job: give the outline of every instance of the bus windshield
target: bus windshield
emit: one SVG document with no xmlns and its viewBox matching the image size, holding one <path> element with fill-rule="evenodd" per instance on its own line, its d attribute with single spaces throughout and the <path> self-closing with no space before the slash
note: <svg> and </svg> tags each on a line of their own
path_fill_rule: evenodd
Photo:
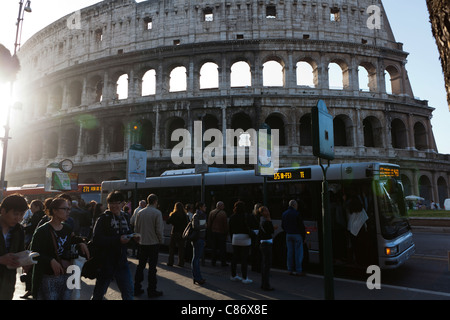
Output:
<svg viewBox="0 0 450 320">
<path fill-rule="evenodd" d="M 403 189 L 402 184 L 394 179 L 389 179 L 387 180 L 382 180 L 376 181 L 377 185 L 377 199 L 379 212 L 381 232 L 384 238 L 389 240 L 397 237 L 405 233 L 410 230 L 410 227 L 406 211 Z"/>
</svg>

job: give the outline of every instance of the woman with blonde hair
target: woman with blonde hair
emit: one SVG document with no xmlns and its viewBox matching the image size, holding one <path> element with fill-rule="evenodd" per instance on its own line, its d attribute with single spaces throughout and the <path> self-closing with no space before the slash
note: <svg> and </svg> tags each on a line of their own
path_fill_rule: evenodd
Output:
<svg viewBox="0 0 450 320">
<path fill-rule="evenodd" d="M 172 224 L 171 234 L 169 248 L 169 256 L 167 266 L 173 266 L 174 262 L 174 257 L 175 247 L 178 247 L 178 266 L 184 267 L 185 240 L 182 238 L 182 234 L 188 223 L 188 218 L 181 202 L 177 202 L 174 206 L 173 210 L 170 214 L 167 220 L 167 224 Z"/>
</svg>

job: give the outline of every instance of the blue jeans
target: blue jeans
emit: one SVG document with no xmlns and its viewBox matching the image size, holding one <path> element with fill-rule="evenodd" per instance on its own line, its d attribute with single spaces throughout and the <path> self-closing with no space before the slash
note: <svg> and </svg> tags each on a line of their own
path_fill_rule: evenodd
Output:
<svg viewBox="0 0 450 320">
<path fill-rule="evenodd" d="M 287 256 L 287 267 L 289 272 L 294 272 L 300 273 L 302 272 L 303 250 L 303 240 L 301 234 L 286 234 Z M 294 268 L 295 265 L 295 270 Z"/>
<path fill-rule="evenodd" d="M 120 262 L 114 271 L 110 266 L 102 269 L 97 278 L 93 293 L 92 300 L 102 300 L 107 291 L 107 290 L 112 279 L 114 278 L 119 288 L 123 300 L 134 300 L 133 282 L 131 272 L 128 265 L 128 263 L 125 259 L 126 263 Z"/>
<path fill-rule="evenodd" d="M 203 280 L 200 270 L 200 261 L 203 254 L 204 247 L 205 243 L 204 239 L 197 239 L 196 241 L 192 242 L 193 250 L 193 256 L 191 264 L 192 271 L 193 277 L 194 280 L 199 281 Z"/>
</svg>

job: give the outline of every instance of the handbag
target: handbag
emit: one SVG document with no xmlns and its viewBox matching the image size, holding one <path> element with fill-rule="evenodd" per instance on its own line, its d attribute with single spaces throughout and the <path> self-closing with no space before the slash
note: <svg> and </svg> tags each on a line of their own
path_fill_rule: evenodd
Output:
<svg viewBox="0 0 450 320">
<path fill-rule="evenodd" d="M 81 276 L 93 280 L 97 278 L 103 265 L 103 259 L 99 251 L 95 249 L 94 245 L 91 240 L 87 245 L 90 253 L 90 257 L 83 265 L 81 273 Z"/>
<path fill-rule="evenodd" d="M 78 251 L 76 255 L 72 253 L 73 248 L 75 251 L 76 249 L 74 245 L 70 247 L 70 249 L 68 253 L 63 253 L 63 258 L 60 258 L 57 252 L 56 236 L 53 230 L 50 231 L 52 237 L 56 258 L 56 259 L 61 265 L 64 271 L 65 274 L 66 272 L 68 267 L 73 264 L 72 259 L 78 258 Z"/>
<path fill-rule="evenodd" d="M 198 231 L 194 229 L 193 224 L 193 220 L 191 220 L 191 223 L 190 221 L 183 232 L 182 237 L 182 238 L 187 241 L 193 241 L 197 240 L 198 236 Z"/>
</svg>

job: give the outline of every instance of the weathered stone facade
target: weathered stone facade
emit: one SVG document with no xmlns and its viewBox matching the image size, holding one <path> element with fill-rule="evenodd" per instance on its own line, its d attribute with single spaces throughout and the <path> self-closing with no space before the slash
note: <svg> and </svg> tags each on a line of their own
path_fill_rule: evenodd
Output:
<svg viewBox="0 0 450 320">
<path fill-rule="evenodd" d="M 263 122 L 280 131 L 281 166 L 316 164 L 311 145 L 311 108 L 322 98 L 334 117 L 336 162 L 382 161 L 400 164 L 408 194 L 421 194 L 429 200 L 442 201 L 447 198 L 450 178 L 450 157 L 437 152 L 430 121 L 433 109 L 427 102 L 415 99 L 405 66 L 407 54 L 395 40 L 380 1 L 371 0 L 335 1 L 266 0 L 226 1 L 151 0 L 139 3 L 129 0 L 106 0 L 62 18 L 40 31 L 24 44 L 20 52 L 22 89 L 31 93 L 24 102 L 25 111 L 22 126 L 14 128 L 7 173 L 10 186 L 28 183 L 43 183 L 45 167 L 66 157 L 73 160 L 81 182 L 94 182 L 125 177 L 127 150 L 133 143 L 141 143 L 148 150 L 147 176 L 159 175 L 163 170 L 175 168 L 170 156 L 174 142 L 170 141 L 171 133 L 178 128 L 193 130 L 193 122 L 202 118 L 206 128 L 231 129 L 258 128 Z M 267 61 L 279 66 L 281 82 L 275 85 L 267 84 L 264 71 Z M 247 84 L 233 84 L 235 62 L 248 67 L 249 80 Z M 330 87 L 329 69 L 332 63 L 340 67 L 341 84 L 339 88 Z M 173 90 L 172 71 L 181 66 L 184 88 Z M 376 12 L 367 9 L 374 4 L 381 9 L 380 29 L 367 24 Z M 206 65 L 214 67 L 214 80 L 202 85 L 203 69 Z M 309 65 L 311 83 L 305 84 L 301 81 L 300 64 Z M 125 95 L 116 89 L 123 74 L 128 78 Z M 144 89 L 150 71 L 156 83 L 151 91 Z M 367 72 L 366 83 L 360 83 L 359 72 Z"/>
</svg>

